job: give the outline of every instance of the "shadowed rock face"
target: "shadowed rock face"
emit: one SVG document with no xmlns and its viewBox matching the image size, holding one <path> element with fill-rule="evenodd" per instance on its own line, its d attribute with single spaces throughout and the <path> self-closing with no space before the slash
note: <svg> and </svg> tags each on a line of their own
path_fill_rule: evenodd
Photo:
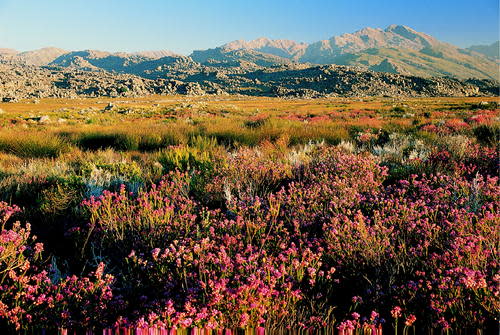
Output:
<svg viewBox="0 0 500 335">
<path fill-rule="evenodd" d="M 369 69 L 376 72 L 383 72 L 399 74 L 407 74 L 409 73 L 405 73 L 404 69 L 401 69 L 397 64 L 390 60 L 386 58 L 378 64 L 370 67 Z"/>
</svg>

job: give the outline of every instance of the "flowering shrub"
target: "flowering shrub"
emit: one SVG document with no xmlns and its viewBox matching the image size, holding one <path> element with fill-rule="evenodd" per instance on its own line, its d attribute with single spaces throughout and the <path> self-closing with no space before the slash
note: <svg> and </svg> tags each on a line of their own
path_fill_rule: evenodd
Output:
<svg viewBox="0 0 500 335">
<path fill-rule="evenodd" d="M 43 243 L 34 243 L 35 237 L 30 235 L 30 225 L 23 226 L 18 222 L 13 223 L 10 229 L 6 228 L 7 222 L 12 214 L 19 212 L 19 208 L 9 206 L 4 202 L 0 202 L 0 221 L 3 225 L 0 235 L 0 318 L 1 322 L 18 330 L 33 325 L 50 328 L 61 327 L 86 327 L 90 328 L 99 324 L 107 308 L 106 304 L 112 297 L 110 286 L 113 279 L 110 275 L 103 276 L 104 264 L 101 264 L 92 277 L 79 278 L 75 276 L 63 279 L 58 282 L 53 282 L 46 271 L 39 265 L 40 257 L 43 247 Z"/>
<path fill-rule="evenodd" d="M 384 185 L 388 172 L 370 154 L 355 154 L 331 147 L 318 147 L 308 153 L 309 159 L 298 165 L 291 165 L 279 154 L 270 164 L 284 163 L 288 178 L 276 174 L 282 188 L 256 192 L 254 188 L 240 188 L 237 196 L 227 199 L 224 207 L 209 209 L 190 196 L 190 178 L 186 173 L 173 172 L 157 185 L 135 196 L 124 189 L 84 201 L 91 218 L 85 241 L 92 249 L 102 250 L 118 269 L 118 291 L 123 306 L 120 324 L 168 327 L 247 327 L 283 324 L 294 327 L 325 326 L 337 320 L 338 331 L 377 328 L 391 318 L 407 329 L 415 325 L 446 328 L 452 325 L 479 327 L 493 318 L 498 307 L 498 256 L 495 244 L 500 237 L 496 227 L 500 189 L 497 177 L 488 176 L 489 169 L 479 168 L 482 160 L 491 163 L 491 154 L 484 150 L 481 155 L 472 145 L 451 174 L 414 175 L 398 182 Z M 237 168 L 243 166 L 276 173 L 272 165 L 251 167 L 252 159 L 241 161 L 242 157 L 257 153 L 243 150 L 220 173 L 221 178 L 233 177 L 243 181 L 259 177 Z M 431 168 L 434 159 L 449 167 L 457 158 L 443 151 L 438 157 L 435 153 L 421 163 Z M 216 178 L 207 186 L 216 189 L 223 179 Z M 461 166 L 470 166 L 469 170 L 458 173 Z"/>
<path fill-rule="evenodd" d="M 37 244 L 30 236 L 30 227 L 7 222 L 20 209 L 0 203 L 3 230 L 0 236 L 0 318 L 17 329 L 33 325 L 50 328 L 114 326 L 170 328 L 280 328 L 335 327 L 341 334 L 364 333 L 379 334 L 384 325 L 405 329 L 482 327 L 493 321 L 499 308 L 498 213 L 500 191 L 496 151 L 457 135 L 445 137 L 446 145 L 430 148 L 406 135 L 392 135 L 378 143 L 383 134 L 372 134 L 368 142 L 359 144 L 358 148 L 311 145 L 293 152 L 287 149 L 287 138 L 282 138 L 276 143 L 265 142 L 257 148 L 239 148 L 217 164 L 210 163 L 210 174 L 204 174 L 203 188 L 194 182 L 200 171 L 172 171 L 156 184 L 136 192 L 123 186 L 115 192 L 107 191 L 83 201 L 81 209 L 89 220 L 70 231 L 86 264 L 101 264 L 89 277 L 70 276 L 57 281 L 41 261 L 42 244 Z M 414 172 L 395 176 L 394 168 L 411 165 Z M 114 275 L 103 275 L 104 262 Z"/>
<path fill-rule="evenodd" d="M 451 134 L 462 133 L 470 128 L 470 124 L 460 119 L 450 119 L 445 121 L 441 121 L 436 124 L 431 124 L 431 123 L 423 125 L 420 129 L 428 132 L 442 134 L 442 135 Z"/>
<path fill-rule="evenodd" d="M 286 143 L 278 143 L 275 145 L 268 142 L 258 149 L 243 148 L 234 153 L 229 155 L 227 164 L 220 166 L 212 181 L 205 186 L 212 199 L 221 202 L 233 202 L 233 200 L 244 198 L 247 196 L 256 196 L 265 197 L 273 191 L 277 191 L 284 181 L 292 177 L 292 157 L 286 157 L 285 154 Z"/>
<path fill-rule="evenodd" d="M 498 179 L 478 177 L 471 182 L 461 178 L 438 175 L 433 177 L 413 178 L 393 187 L 387 187 L 384 192 L 368 200 L 368 204 L 349 214 L 340 213 L 325 226 L 328 253 L 339 273 L 344 276 L 344 281 L 365 291 L 364 304 L 380 306 L 398 301 L 406 310 L 409 306 L 415 312 L 418 306 L 426 308 L 425 320 L 443 326 L 445 320 L 451 324 L 478 325 L 492 315 L 492 311 L 498 303 L 497 252 L 494 246 L 499 237 L 494 221 L 498 218 Z M 365 274 L 365 278 L 359 276 L 360 271 Z"/>
</svg>

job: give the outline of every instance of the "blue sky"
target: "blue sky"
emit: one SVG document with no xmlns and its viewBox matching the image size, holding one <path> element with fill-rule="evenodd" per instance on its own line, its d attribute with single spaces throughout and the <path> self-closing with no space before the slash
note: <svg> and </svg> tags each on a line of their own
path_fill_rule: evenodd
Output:
<svg viewBox="0 0 500 335">
<path fill-rule="evenodd" d="M 55 46 L 69 50 L 96 49 L 111 51 L 129 51 L 165 49 L 188 55 L 193 49 L 204 49 L 217 46 L 236 39 L 252 39 L 264 36 L 275 39 L 290 39 L 305 42 L 313 42 L 347 32 L 352 32 L 367 26 L 384 28 L 391 24 L 404 24 L 448 42 L 464 47 L 473 44 L 491 43 L 499 39 L 499 0 L 493 0 L 399 0 L 182 0 L 0 0 L 0 47 L 8 47 L 23 51 L 48 46 Z"/>
</svg>

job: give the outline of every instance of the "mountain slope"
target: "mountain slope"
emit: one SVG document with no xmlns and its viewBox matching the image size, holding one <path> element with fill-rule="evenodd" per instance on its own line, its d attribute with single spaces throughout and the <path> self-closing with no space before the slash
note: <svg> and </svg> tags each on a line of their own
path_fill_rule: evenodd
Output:
<svg viewBox="0 0 500 335">
<path fill-rule="evenodd" d="M 332 37 L 328 40 L 320 41 L 309 45 L 304 54 L 300 59 L 303 62 L 308 62 L 322 64 L 327 64 L 337 57 L 346 54 L 355 54 L 373 48 L 392 48 L 418 50 L 439 45 L 441 43 L 429 35 L 417 32 L 408 27 L 404 26 L 391 25 L 384 30 L 377 28 L 365 28 L 354 33 L 350 33 Z"/>
<path fill-rule="evenodd" d="M 466 49 L 468 50 L 476 52 L 484 55 L 490 58 L 498 60 L 500 57 L 500 41 L 496 41 L 498 42 L 495 42 L 490 45 L 475 45 L 468 48 Z"/>
<path fill-rule="evenodd" d="M 188 69 L 190 63 L 194 63 L 188 57 L 180 56 L 168 51 L 157 51 L 130 53 L 112 53 L 93 50 L 86 50 L 82 51 L 77 51 L 66 53 L 55 59 L 49 63 L 50 66 L 90 71 L 103 71 L 131 74 L 147 77 L 151 77 L 151 73 L 162 71 L 169 67 L 174 67 L 181 64 Z M 190 64 L 194 66 L 197 64 Z"/>
<path fill-rule="evenodd" d="M 245 48 L 241 49 L 234 49 L 222 47 L 204 50 L 195 50 L 190 56 L 194 61 L 205 65 L 226 68 L 236 68 L 240 67 L 244 69 L 253 69 L 262 67 L 266 67 L 289 63 L 289 59 L 271 54 Z"/>
<path fill-rule="evenodd" d="M 36 50 L 18 53 L 15 57 L 18 61 L 27 65 L 34 65 L 39 66 L 46 65 L 55 59 L 63 54 L 67 53 L 67 51 L 62 49 L 52 47 L 49 47 Z"/>
<path fill-rule="evenodd" d="M 11 49 L 0 49 L 0 60 L 8 61 L 20 64 L 40 66 L 46 65 L 58 57 L 68 52 L 62 49 L 51 47 L 47 47 L 41 49 L 23 52 L 19 52 L 15 50 Z"/>
<path fill-rule="evenodd" d="M 480 55 L 440 41 L 429 35 L 414 30 L 406 26 L 392 25 L 384 29 L 366 28 L 351 34 L 346 34 L 309 45 L 303 56 L 298 59 L 302 62 L 308 62 L 322 64 L 356 65 L 379 71 L 387 69 L 403 74 L 409 74 L 426 77 L 435 76 L 448 76 L 463 79 L 472 77 L 479 78 L 498 79 L 498 63 Z M 388 62 L 394 65 L 387 68 Z"/>
<path fill-rule="evenodd" d="M 237 51 L 247 53 L 251 51 L 270 54 L 302 63 L 348 65 L 357 66 L 375 71 L 414 75 L 426 77 L 437 76 L 448 76 L 463 79 L 474 77 L 498 80 L 499 74 L 499 62 L 472 50 L 465 50 L 403 25 L 391 25 L 384 29 L 376 28 L 365 28 L 353 33 L 349 33 L 313 43 L 309 45 L 286 40 L 272 40 L 261 38 L 251 41 L 234 41 L 216 49 L 222 54 Z M 195 60 L 199 61 L 194 57 L 204 52 L 197 52 L 192 55 Z M 232 62 L 238 61 L 233 57 Z"/>
<path fill-rule="evenodd" d="M 5 48 L 0 48 L 0 56 L 5 55 L 14 55 L 18 53 L 19 52 L 13 49 Z"/>
</svg>

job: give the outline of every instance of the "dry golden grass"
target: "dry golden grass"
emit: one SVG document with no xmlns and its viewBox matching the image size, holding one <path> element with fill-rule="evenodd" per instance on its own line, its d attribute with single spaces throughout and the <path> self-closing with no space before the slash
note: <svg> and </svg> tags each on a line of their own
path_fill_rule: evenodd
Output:
<svg viewBox="0 0 500 335">
<path fill-rule="evenodd" d="M 444 122 L 451 119 L 463 120 L 477 112 L 469 108 L 472 104 L 478 105 L 482 102 L 500 102 L 498 98 L 420 98 L 408 99 L 378 98 L 338 98 L 309 100 L 232 96 L 222 97 L 216 96 L 194 97 L 172 96 L 151 96 L 142 98 L 42 99 L 38 103 L 28 100 L 15 103 L 0 103 L 0 108 L 6 113 L 0 114 L 0 151 L 23 157 L 56 157 L 63 153 L 74 149 L 93 150 L 111 148 L 122 151 L 138 151 L 143 152 L 160 150 L 170 145 L 186 144 L 194 135 L 217 139 L 220 144 L 229 146 L 246 145 L 254 146 L 264 141 L 275 141 L 282 136 L 288 136 L 291 145 L 305 143 L 311 140 L 324 140 L 329 143 L 337 143 L 350 137 L 352 129 L 387 129 L 405 132 L 423 123 Z M 498 124 L 499 109 L 490 112 Z M 49 116 L 45 122 L 36 121 L 40 116 Z M 114 105 L 112 111 L 104 108 L 110 103 Z"/>
<path fill-rule="evenodd" d="M 354 110 L 358 109 L 377 110 L 389 110 L 395 105 L 407 104 L 419 108 L 432 110 L 446 106 L 452 107 L 467 103 L 494 102 L 500 102 L 499 97 L 472 97 L 417 98 L 402 99 L 388 98 L 330 98 L 309 100 L 299 99 L 289 99 L 240 96 L 236 97 L 232 96 L 224 97 L 215 96 L 197 97 L 171 96 L 149 96 L 145 97 L 124 99 L 125 98 L 103 98 L 59 99 L 50 98 L 40 99 L 39 103 L 33 103 L 33 100 L 26 99 L 15 103 L 0 103 L 0 108 L 10 114 L 20 113 L 24 115 L 28 113 L 47 113 L 66 109 L 76 111 L 83 109 L 94 108 L 101 110 L 109 103 L 126 108 L 152 108 L 156 109 L 177 107 L 188 104 L 202 104 L 210 109 L 231 111 L 231 109 L 248 113 L 253 113 L 257 111 L 278 112 L 321 113 L 338 110 Z"/>
</svg>

